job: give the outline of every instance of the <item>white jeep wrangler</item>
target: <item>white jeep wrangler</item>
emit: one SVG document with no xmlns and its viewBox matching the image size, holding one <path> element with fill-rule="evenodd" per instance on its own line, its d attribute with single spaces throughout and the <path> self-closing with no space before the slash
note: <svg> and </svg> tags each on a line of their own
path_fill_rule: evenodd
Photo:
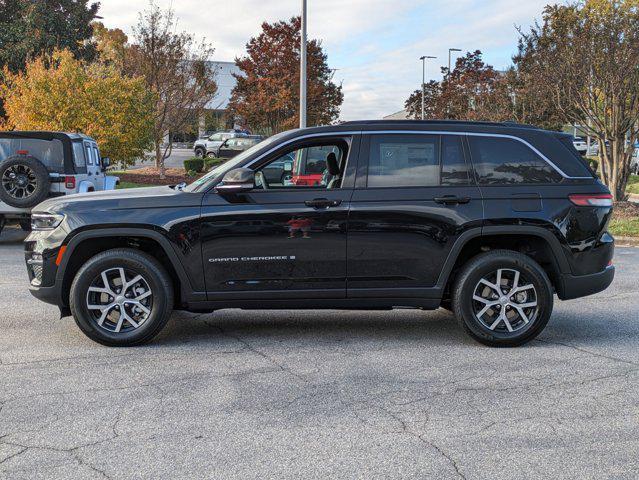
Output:
<svg viewBox="0 0 639 480">
<path fill-rule="evenodd" d="M 48 198 L 78 193 L 115 189 L 120 180 L 116 177 L 106 175 L 105 171 L 110 163 L 109 158 L 101 158 L 97 142 L 86 135 L 60 132 L 35 132 L 12 131 L 0 133 L 0 233 L 6 223 L 16 222 L 25 230 L 29 230 L 31 223 L 30 214 L 32 208 Z"/>
</svg>

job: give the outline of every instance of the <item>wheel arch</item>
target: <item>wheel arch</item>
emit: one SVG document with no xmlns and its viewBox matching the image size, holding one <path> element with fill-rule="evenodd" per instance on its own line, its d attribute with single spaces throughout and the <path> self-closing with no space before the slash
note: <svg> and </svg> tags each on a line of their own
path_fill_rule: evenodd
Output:
<svg viewBox="0 0 639 480">
<path fill-rule="evenodd" d="M 562 293 L 563 287 L 561 276 L 566 273 L 570 273 L 570 268 L 558 239 L 552 232 L 542 227 L 526 226 L 490 226 L 467 231 L 459 237 L 451 250 L 438 280 L 437 286 L 443 290 L 445 298 L 450 291 L 450 286 L 454 282 L 457 271 L 469 260 L 482 252 L 497 249 L 504 249 L 516 251 L 525 254 L 539 263 L 546 272 L 558 293 Z"/>
<path fill-rule="evenodd" d="M 69 306 L 69 297 L 71 284 L 78 270 L 88 259 L 101 252 L 122 247 L 137 249 L 151 255 L 159 261 L 166 269 L 173 281 L 175 294 L 175 305 L 181 305 L 192 290 L 190 281 L 182 265 L 176 257 L 168 239 L 159 232 L 150 229 L 138 228 L 111 228 L 107 229 L 99 229 L 78 233 L 68 242 L 57 273 L 57 282 L 60 282 L 61 288 L 60 292 L 62 301 L 65 306 Z"/>
</svg>

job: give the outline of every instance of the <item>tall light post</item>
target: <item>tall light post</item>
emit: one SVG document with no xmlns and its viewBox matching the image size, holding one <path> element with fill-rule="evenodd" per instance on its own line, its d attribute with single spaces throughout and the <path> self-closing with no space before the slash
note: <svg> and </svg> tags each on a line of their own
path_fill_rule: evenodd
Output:
<svg viewBox="0 0 639 480">
<path fill-rule="evenodd" d="M 301 47 L 300 45 L 301 52 L 300 75 L 300 128 L 306 128 L 307 124 L 307 0 L 302 0 L 301 31 Z"/>
<path fill-rule="evenodd" d="M 422 93 L 422 106 L 421 119 L 425 121 L 425 106 L 426 74 L 426 60 L 429 59 L 435 59 L 438 57 L 430 56 L 423 56 L 419 58 L 422 61 L 423 65 L 423 70 Z"/>
<path fill-rule="evenodd" d="M 451 70 L 452 65 L 451 64 L 452 59 L 451 56 L 452 52 L 460 52 L 463 50 L 456 48 L 449 48 L 448 53 L 448 76 L 450 76 Z"/>
</svg>

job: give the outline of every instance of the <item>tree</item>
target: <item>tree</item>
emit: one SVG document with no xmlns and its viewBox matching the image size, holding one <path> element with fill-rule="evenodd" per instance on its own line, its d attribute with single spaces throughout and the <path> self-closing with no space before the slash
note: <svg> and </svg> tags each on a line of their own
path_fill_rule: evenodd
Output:
<svg viewBox="0 0 639 480">
<path fill-rule="evenodd" d="M 236 115 L 242 118 L 252 127 L 264 133 L 271 134 L 297 127 L 299 123 L 300 44 L 301 17 L 295 17 L 287 21 L 281 21 L 271 24 L 264 22 L 259 36 L 250 39 L 246 46 L 247 56 L 236 59 L 237 65 L 243 73 L 235 75 L 237 84 L 233 91 L 229 108 Z M 320 42 L 312 39 L 307 45 L 308 57 L 308 125 L 329 124 L 337 120 L 343 99 L 342 87 L 332 83 L 333 72 L 329 67 Z"/>
<path fill-rule="evenodd" d="M 639 135 L 639 0 L 586 0 L 575 4 L 547 6 L 544 12 L 542 25 L 534 25 L 528 33 L 521 32 L 520 62 L 525 68 L 526 78 L 540 95 L 551 99 L 564 122 L 578 125 L 599 140 L 602 180 L 610 189 L 615 200 L 623 200 L 629 176 L 633 145 Z"/>
<path fill-rule="evenodd" d="M 50 0 L 44 1 L 22 0 L 5 0 L 0 3 L 0 67 L 7 67 L 13 74 L 23 69 L 27 61 L 43 54 L 51 54 L 54 49 L 68 49 L 78 59 L 91 60 L 95 53 L 95 45 L 91 42 L 92 32 L 91 22 L 96 18 L 100 3 L 89 4 L 89 0 Z"/>
<path fill-rule="evenodd" d="M 441 72 L 444 78 L 441 82 L 431 81 L 426 86 L 426 118 L 441 118 L 461 120 L 496 121 L 512 119 L 513 115 L 513 107 L 506 76 L 483 62 L 481 51 L 475 51 L 457 59 L 454 69 L 449 73 L 447 68 L 442 68 Z M 406 102 L 406 107 L 410 116 L 416 119 L 421 118 L 421 90 L 416 90 Z"/>
<path fill-rule="evenodd" d="M 149 91 L 153 92 L 155 96 L 153 138 L 156 165 L 163 179 L 165 172 L 165 160 L 170 156 L 172 149 L 171 132 L 182 130 L 192 124 L 194 119 L 202 114 L 206 105 L 214 98 L 217 88 L 213 74 L 208 67 L 208 61 L 214 50 L 211 46 L 204 41 L 197 43 L 192 35 L 185 32 L 175 34 L 176 22 L 172 9 L 162 10 L 152 2 L 149 9 L 140 14 L 138 23 L 134 30 L 134 44 L 129 47 L 126 56 L 124 69 L 129 75 L 143 78 Z M 166 138 L 167 144 L 163 147 Z"/>
<path fill-rule="evenodd" d="M 8 127 L 21 130 L 53 130 L 79 132 L 90 135 L 99 142 L 102 154 L 124 166 L 143 156 L 151 142 L 153 97 L 142 79 L 122 76 L 114 68 L 98 64 L 89 65 L 74 58 L 71 51 L 56 51 L 50 56 L 43 56 L 28 62 L 23 73 L 11 73 L 6 66 L 4 71 L 6 82 L 0 89 L 0 96 L 5 102 Z"/>
<path fill-rule="evenodd" d="M 93 22 L 93 40 L 95 43 L 97 54 L 96 60 L 107 65 L 113 65 L 120 70 L 124 70 L 125 60 L 128 51 L 128 37 L 120 28 L 111 29 L 107 28 L 100 22 Z"/>
<path fill-rule="evenodd" d="M 431 80 L 421 89 L 414 91 L 405 103 L 405 108 L 407 111 L 409 117 L 415 119 L 421 119 L 422 111 L 422 96 L 425 97 L 424 107 L 425 117 L 427 119 L 442 118 L 439 106 L 439 100 L 441 96 L 441 83 L 433 80 Z"/>
</svg>

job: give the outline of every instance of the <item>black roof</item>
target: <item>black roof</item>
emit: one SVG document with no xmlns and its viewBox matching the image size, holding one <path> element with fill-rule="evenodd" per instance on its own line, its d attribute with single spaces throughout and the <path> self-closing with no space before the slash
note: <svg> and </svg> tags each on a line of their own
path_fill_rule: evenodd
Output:
<svg viewBox="0 0 639 480">
<path fill-rule="evenodd" d="M 0 138 L 33 138 L 47 140 L 57 139 L 62 140 L 73 140 L 86 139 L 93 140 L 92 138 L 84 134 L 70 132 L 50 131 L 0 131 Z"/>
</svg>

